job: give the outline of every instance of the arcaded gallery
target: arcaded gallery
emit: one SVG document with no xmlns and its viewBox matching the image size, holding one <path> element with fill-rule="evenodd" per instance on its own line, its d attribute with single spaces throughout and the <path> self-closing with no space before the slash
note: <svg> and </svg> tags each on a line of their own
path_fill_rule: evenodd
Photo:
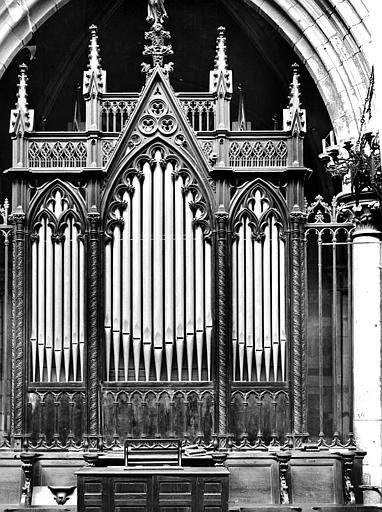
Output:
<svg viewBox="0 0 382 512">
<path fill-rule="evenodd" d="M 0 6 L 0 511 L 143 512 L 256 512 L 356 510 L 377 511 L 382 498 L 381 279 L 382 179 L 377 114 L 379 68 L 373 66 L 371 29 L 375 15 L 372 2 L 321 0 L 6 0 Z"/>
</svg>

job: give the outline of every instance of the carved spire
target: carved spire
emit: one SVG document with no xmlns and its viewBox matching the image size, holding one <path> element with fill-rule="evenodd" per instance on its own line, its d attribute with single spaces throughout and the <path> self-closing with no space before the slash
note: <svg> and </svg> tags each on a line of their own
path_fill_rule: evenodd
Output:
<svg viewBox="0 0 382 512">
<path fill-rule="evenodd" d="M 210 92 L 217 92 L 221 84 L 225 90 L 225 92 L 232 94 L 232 72 L 228 68 L 226 49 L 226 45 L 225 28 L 221 26 L 218 29 L 218 33 L 216 45 L 216 53 L 214 65 L 214 70 L 210 72 Z"/>
<path fill-rule="evenodd" d="M 9 131 L 12 133 L 16 132 L 19 128 L 23 131 L 27 131 L 29 132 L 33 130 L 34 110 L 29 110 L 27 98 L 28 97 L 27 90 L 28 79 L 27 74 L 28 67 L 24 63 L 20 65 L 20 73 L 18 76 L 19 81 L 18 86 L 17 99 L 15 109 L 11 110 L 10 127 Z"/>
<path fill-rule="evenodd" d="M 106 92 L 106 71 L 102 70 L 101 63 L 100 50 L 98 42 L 98 31 L 97 26 L 91 25 L 89 28 L 90 33 L 89 56 L 88 70 L 84 72 L 83 87 L 83 95 L 89 95 L 92 89 L 94 93 L 102 92 Z"/>
<path fill-rule="evenodd" d="M 153 64 L 146 63 L 142 63 L 142 72 L 146 74 L 147 78 L 151 75 L 155 68 L 159 67 L 167 77 L 173 70 L 173 63 L 171 62 L 164 64 L 163 60 L 165 56 L 173 55 L 172 45 L 165 45 L 166 40 L 171 38 L 170 32 L 163 30 L 163 22 L 168 17 L 164 7 L 164 0 L 148 0 L 148 15 L 146 19 L 152 26 L 151 30 L 145 33 L 145 39 L 152 42 L 150 45 L 145 45 L 143 55 L 151 55 L 153 60 Z"/>
<path fill-rule="evenodd" d="M 298 72 L 300 66 L 296 63 L 291 66 L 293 72 L 292 81 L 290 85 L 289 102 L 288 108 L 283 110 L 283 122 L 285 131 L 291 131 L 299 133 L 305 131 L 306 127 L 306 110 L 301 108 L 300 97 L 300 87 L 299 78 L 300 76 Z"/>
</svg>

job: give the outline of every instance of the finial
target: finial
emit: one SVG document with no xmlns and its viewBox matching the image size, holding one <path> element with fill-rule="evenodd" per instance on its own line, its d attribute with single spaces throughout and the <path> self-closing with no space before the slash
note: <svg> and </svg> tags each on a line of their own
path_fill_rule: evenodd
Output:
<svg viewBox="0 0 382 512">
<path fill-rule="evenodd" d="M 22 129 L 25 131 L 32 131 L 33 127 L 34 111 L 28 109 L 27 92 L 28 79 L 27 72 L 28 68 L 26 64 L 22 63 L 19 67 L 18 84 L 17 100 L 15 105 L 15 109 L 11 110 L 10 129 L 10 133 L 15 132 L 17 119 L 22 119 Z"/>
<path fill-rule="evenodd" d="M 226 41 L 225 32 L 225 27 L 221 26 L 217 28 L 218 35 L 216 45 L 216 49 L 215 64 L 214 69 L 217 71 L 226 71 L 227 69 Z"/>
<path fill-rule="evenodd" d="M 216 52 L 214 64 L 214 70 L 210 72 L 210 92 L 215 92 L 218 87 L 219 78 L 222 77 L 224 82 L 225 87 L 228 92 L 232 93 L 232 71 L 228 70 L 227 56 L 226 51 L 226 46 L 225 27 L 221 26 L 217 28 Z"/>
<path fill-rule="evenodd" d="M 23 112 L 27 112 L 28 108 L 27 93 L 27 88 L 28 80 L 27 73 L 28 69 L 27 64 L 23 63 L 19 65 L 20 72 L 18 76 L 19 81 L 18 84 L 18 91 L 17 95 L 16 108 Z"/>
<path fill-rule="evenodd" d="M 89 93 L 91 86 L 93 82 L 99 92 L 105 92 L 106 86 L 106 73 L 101 67 L 101 63 L 100 50 L 98 42 L 98 30 L 97 26 L 93 24 L 89 28 L 90 36 L 89 51 L 89 55 L 88 70 L 84 72 L 83 91 L 84 95 Z"/>
<path fill-rule="evenodd" d="M 297 130 L 298 132 L 305 131 L 306 114 L 304 109 L 301 108 L 300 97 L 299 66 L 296 62 L 292 66 L 292 81 L 289 88 L 289 101 L 288 108 L 283 111 L 284 130 L 286 131 Z"/>
<path fill-rule="evenodd" d="M 244 131 L 247 129 L 247 125 L 245 112 L 244 101 L 243 84 L 239 84 L 238 88 L 239 96 L 239 100 L 238 121 L 238 131 Z"/>
<path fill-rule="evenodd" d="M 164 0 L 148 0 L 148 12 L 147 21 L 152 24 L 151 30 L 145 33 L 145 39 L 152 42 L 150 45 L 145 45 L 143 55 L 151 55 L 153 59 L 153 64 L 142 63 L 142 71 L 149 77 L 157 66 L 161 69 L 167 77 L 173 69 L 173 64 L 172 62 L 164 64 L 163 61 L 164 57 L 173 54 L 172 45 L 165 45 L 165 41 L 171 38 L 170 32 L 163 30 L 163 23 L 167 16 L 164 6 Z"/>
<path fill-rule="evenodd" d="M 299 66 L 296 62 L 292 66 L 292 73 L 293 71 L 292 81 L 290 85 L 289 104 L 289 108 L 293 108 L 296 109 L 300 108 L 301 104 L 300 103 L 300 93 L 299 86 L 300 88 L 299 78 L 300 76 L 298 72 L 299 70 Z"/>
</svg>

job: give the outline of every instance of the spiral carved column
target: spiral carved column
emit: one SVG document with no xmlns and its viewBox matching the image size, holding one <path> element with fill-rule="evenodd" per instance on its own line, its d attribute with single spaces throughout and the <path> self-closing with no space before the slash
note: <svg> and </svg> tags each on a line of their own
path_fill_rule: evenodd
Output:
<svg viewBox="0 0 382 512">
<path fill-rule="evenodd" d="M 20 206 L 13 215 L 14 231 L 13 247 L 14 255 L 12 314 L 14 322 L 12 332 L 12 379 L 11 432 L 13 443 L 14 450 L 21 450 L 24 431 L 25 380 L 24 330 L 24 305 L 25 287 L 24 283 L 25 275 L 25 234 L 24 230 L 25 220 L 25 215 Z"/>
<path fill-rule="evenodd" d="M 218 443 L 219 449 L 227 449 L 228 421 L 228 408 L 229 404 L 228 389 L 228 381 L 229 363 L 227 359 L 228 349 L 228 339 L 227 341 L 228 331 L 227 320 L 229 317 L 228 313 L 227 292 L 228 283 L 227 274 L 228 267 L 227 265 L 228 251 L 227 230 L 228 216 L 227 212 L 222 208 L 216 213 L 217 229 L 216 244 L 217 250 L 216 269 L 217 319 L 217 392 L 218 414 Z"/>
<path fill-rule="evenodd" d="M 290 250 L 291 286 L 291 378 L 293 403 L 292 410 L 292 425 L 294 434 L 303 434 L 306 429 L 306 357 L 305 330 L 305 295 L 304 272 L 305 265 L 304 256 L 304 230 L 305 214 L 295 207 L 291 213 Z"/>
<path fill-rule="evenodd" d="M 88 429 L 88 436 L 89 450 L 97 450 L 99 439 L 99 391 L 98 387 L 99 379 L 98 336 L 99 280 L 99 224 L 100 216 L 94 207 L 88 214 L 90 227 L 88 253 L 88 333 L 87 356 L 87 407 Z"/>
</svg>

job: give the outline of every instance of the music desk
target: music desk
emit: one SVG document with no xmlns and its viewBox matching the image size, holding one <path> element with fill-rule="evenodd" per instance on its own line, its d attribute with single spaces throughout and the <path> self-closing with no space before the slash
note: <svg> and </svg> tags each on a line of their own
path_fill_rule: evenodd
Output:
<svg viewBox="0 0 382 512">
<path fill-rule="evenodd" d="M 228 481 L 229 471 L 224 467 L 145 467 L 139 468 L 135 467 L 111 466 L 107 467 L 85 467 L 77 472 L 78 512 L 228 512 Z"/>
</svg>

